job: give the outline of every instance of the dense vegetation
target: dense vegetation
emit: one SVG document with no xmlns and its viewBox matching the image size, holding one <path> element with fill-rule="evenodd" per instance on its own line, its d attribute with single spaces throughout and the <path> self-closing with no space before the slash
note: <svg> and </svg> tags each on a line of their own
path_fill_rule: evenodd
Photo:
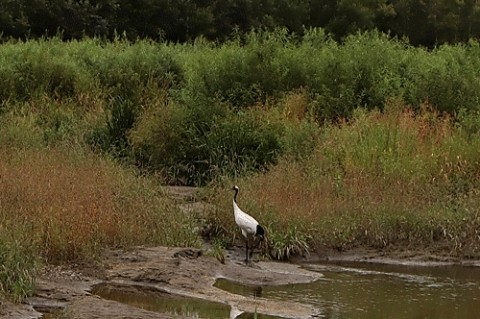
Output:
<svg viewBox="0 0 480 319">
<path fill-rule="evenodd" d="M 231 194 L 225 193 L 234 181 L 240 185 L 242 206 L 266 224 L 271 255 L 281 259 L 319 245 L 343 249 L 362 244 L 377 247 L 416 245 L 442 247 L 444 252 L 461 256 L 478 256 L 480 245 L 478 237 L 479 141 L 480 47 L 477 41 L 427 50 L 388 37 L 376 31 L 348 36 L 340 44 L 320 29 L 311 29 L 300 40 L 283 29 L 272 32 L 251 32 L 218 44 L 200 39 L 188 44 L 159 43 L 146 40 L 131 42 L 123 38 L 108 42 L 96 38 L 63 42 L 58 38 L 7 42 L 0 47 L 0 237 L 4 270 L 0 272 L 1 290 L 20 299 L 29 292 L 37 263 L 96 259 L 103 247 L 128 247 L 136 244 L 195 245 L 194 216 L 184 216 L 160 190 L 159 184 L 207 185 L 215 191 L 209 199 L 220 208 L 207 212 L 212 234 L 229 241 L 237 231 L 231 219 Z M 296 216 L 295 222 L 285 223 L 289 216 Z"/>
<path fill-rule="evenodd" d="M 308 157 L 295 161 L 288 157 L 283 159 L 267 173 L 241 178 L 235 182 L 243 187 L 239 201 L 246 211 L 253 212 L 267 226 L 269 245 L 267 250 L 273 258 L 286 259 L 293 255 L 305 254 L 313 249 L 329 247 L 341 251 L 360 246 L 384 249 L 403 249 L 422 250 L 426 253 L 441 254 L 470 258 L 478 258 L 480 254 L 480 238 L 478 234 L 480 225 L 480 186 L 479 115 L 473 115 L 456 119 L 433 112 L 427 108 L 417 114 L 394 100 L 384 112 L 358 110 L 350 120 L 336 125 L 324 125 L 319 129 L 314 150 Z M 219 206 L 210 211 L 212 230 L 228 244 L 235 235 L 235 226 L 231 217 L 225 213 L 231 205 L 229 188 L 220 186 L 213 189 L 211 201 Z"/>
<path fill-rule="evenodd" d="M 125 34 L 130 39 L 145 38 L 184 42 L 202 36 L 212 40 L 225 40 L 234 32 L 247 32 L 254 28 L 262 28 L 268 30 L 283 27 L 300 36 L 305 30 L 314 27 L 321 27 L 337 39 L 341 39 L 352 33 L 376 29 L 400 37 L 408 37 L 413 44 L 431 47 L 437 44 L 464 42 L 471 38 L 480 37 L 480 5 L 474 0 L 453 1 L 449 0 L 321 0 L 298 0 L 294 1 L 282 0 L 97 0 L 84 1 L 75 0 L 11 0 L 0 3 L 0 28 L 3 38 L 28 38 L 46 36 L 53 36 L 60 32 L 63 39 L 79 39 L 85 36 L 94 36 L 112 39 L 115 34 Z"/>
<path fill-rule="evenodd" d="M 105 151 L 144 170 L 161 172 L 166 183 L 203 185 L 220 176 L 260 170 L 277 162 L 280 156 L 291 154 L 301 155 L 310 152 L 317 124 L 350 118 L 354 110 L 360 107 L 368 110 L 383 109 L 386 101 L 396 98 L 417 112 L 425 103 L 437 111 L 455 116 L 462 112 L 477 111 L 480 92 L 480 47 L 476 41 L 465 45 L 442 46 L 432 51 L 413 47 L 404 42 L 392 40 L 377 32 L 349 36 L 341 45 L 332 40 L 320 28 L 308 32 L 301 41 L 290 38 L 285 31 L 255 33 L 217 45 L 202 40 L 191 44 L 162 44 L 146 41 L 132 43 L 122 40 L 106 43 L 96 40 L 62 42 L 57 39 L 4 44 L 0 51 L 0 97 L 3 112 L 15 118 L 20 114 L 25 122 L 25 113 L 34 118 L 29 125 L 39 126 L 43 133 L 43 143 L 51 146 L 67 139 L 80 140 L 95 149 Z M 298 103 L 300 110 L 290 110 L 292 103 Z"/>
</svg>

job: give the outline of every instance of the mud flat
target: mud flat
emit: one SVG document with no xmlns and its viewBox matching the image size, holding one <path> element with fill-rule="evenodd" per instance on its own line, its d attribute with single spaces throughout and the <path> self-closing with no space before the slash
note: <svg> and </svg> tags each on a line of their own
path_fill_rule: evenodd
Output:
<svg viewBox="0 0 480 319">
<path fill-rule="evenodd" d="M 102 298 L 94 293 L 95 287 L 101 286 L 137 296 L 175 296 L 196 299 L 224 304 L 238 313 L 245 312 L 253 312 L 285 318 L 312 318 L 322 312 L 313 306 L 299 303 L 272 300 L 256 296 L 243 296 L 227 292 L 213 286 L 215 281 L 220 278 L 252 286 L 265 286 L 308 283 L 318 280 L 322 277 L 321 273 L 306 270 L 300 267 L 301 262 L 330 261 L 349 261 L 367 263 L 380 263 L 417 266 L 421 265 L 428 266 L 459 265 L 479 266 L 478 261 L 434 256 L 418 252 L 398 251 L 382 252 L 358 249 L 343 253 L 327 252 L 319 252 L 305 260 L 298 260 L 294 263 L 280 263 L 268 261 L 254 262 L 248 265 L 241 261 L 243 250 L 232 251 L 228 252 L 225 264 L 197 249 L 156 247 L 146 248 L 141 247 L 130 251 L 112 250 L 105 253 L 102 266 L 74 265 L 59 267 L 52 266 L 46 267 L 38 278 L 34 296 L 19 305 L 4 301 L 0 304 L 0 318 L 43 318 L 76 318 L 80 319 L 95 318 L 179 318 L 178 315 L 147 310 L 119 302 Z"/>
<path fill-rule="evenodd" d="M 258 286 L 291 284 L 312 282 L 321 278 L 321 274 L 305 270 L 294 264 L 270 262 L 255 262 L 248 265 L 236 259 L 228 259 L 224 265 L 214 258 L 203 254 L 201 250 L 176 248 L 156 247 L 152 248 L 141 248 L 131 251 L 110 251 L 106 253 L 104 265 L 102 269 L 79 266 L 68 269 L 57 267 L 45 269 L 37 282 L 34 296 L 28 299 L 25 304 L 20 305 L 2 304 L 2 318 L 38 318 L 47 313 L 52 318 L 173 318 L 172 315 L 142 309 L 118 302 L 101 298 L 92 292 L 95 286 L 100 285 L 141 295 L 167 294 L 218 302 L 230 306 L 238 312 L 255 312 L 287 318 L 310 318 L 320 311 L 312 306 L 298 303 L 272 300 L 252 296 L 246 297 L 230 293 L 213 286 L 217 278 L 224 278 L 245 284 Z"/>
</svg>

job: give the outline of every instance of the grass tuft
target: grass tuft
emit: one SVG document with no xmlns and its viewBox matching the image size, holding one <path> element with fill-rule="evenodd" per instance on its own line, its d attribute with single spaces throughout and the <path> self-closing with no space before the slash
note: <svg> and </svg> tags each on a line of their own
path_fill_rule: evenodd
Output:
<svg viewBox="0 0 480 319">
<path fill-rule="evenodd" d="M 18 234 L 7 234 L 13 230 L 6 229 L 4 224 L 1 228 L 2 232 L 0 240 L 0 293 L 5 296 L 16 302 L 21 302 L 25 298 L 31 295 L 34 285 L 35 278 L 39 261 L 35 251 L 30 240 L 26 238 L 13 238 L 10 236 L 18 236 Z M 18 231 L 22 231 L 22 234 L 28 234 L 28 227 L 15 225 L 14 230 Z"/>
<path fill-rule="evenodd" d="M 216 258 L 220 263 L 225 264 L 225 245 L 222 240 L 218 238 L 214 238 L 211 243 L 211 248 L 208 250 L 207 255 L 210 255 Z"/>
</svg>

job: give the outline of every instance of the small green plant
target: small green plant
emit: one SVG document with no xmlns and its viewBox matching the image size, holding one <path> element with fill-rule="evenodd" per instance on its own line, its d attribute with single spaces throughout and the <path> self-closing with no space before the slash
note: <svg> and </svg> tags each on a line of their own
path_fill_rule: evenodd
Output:
<svg viewBox="0 0 480 319">
<path fill-rule="evenodd" d="M 277 260 L 289 260 L 292 256 L 309 254 L 310 248 L 309 243 L 310 236 L 300 231 L 297 226 L 289 226 L 285 231 L 277 230 L 268 230 L 268 239 L 269 253 L 271 257 Z"/>
<path fill-rule="evenodd" d="M 207 254 L 212 256 L 216 258 L 217 260 L 223 264 L 225 264 L 225 246 L 224 242 L 220 239 L 218 238 L 214 238 L 211 243 L 211 247 L 208 251 Z"/>
</svg>

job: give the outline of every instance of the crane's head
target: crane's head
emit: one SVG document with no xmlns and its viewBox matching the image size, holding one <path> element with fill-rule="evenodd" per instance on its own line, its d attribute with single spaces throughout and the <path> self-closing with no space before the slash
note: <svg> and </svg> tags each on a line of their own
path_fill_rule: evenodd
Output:
<svg viewBox="0 0 480 319">
<path fill-rule="evenodd" d="M 239 191 L 239 187 L 236 185 L 234 186 L 233 186 L 232 190 L 236 191 L 235 192 L 234 197 L 234 201 L 236 204 L 237 196 L 237 195 Z"/>
</svg>

